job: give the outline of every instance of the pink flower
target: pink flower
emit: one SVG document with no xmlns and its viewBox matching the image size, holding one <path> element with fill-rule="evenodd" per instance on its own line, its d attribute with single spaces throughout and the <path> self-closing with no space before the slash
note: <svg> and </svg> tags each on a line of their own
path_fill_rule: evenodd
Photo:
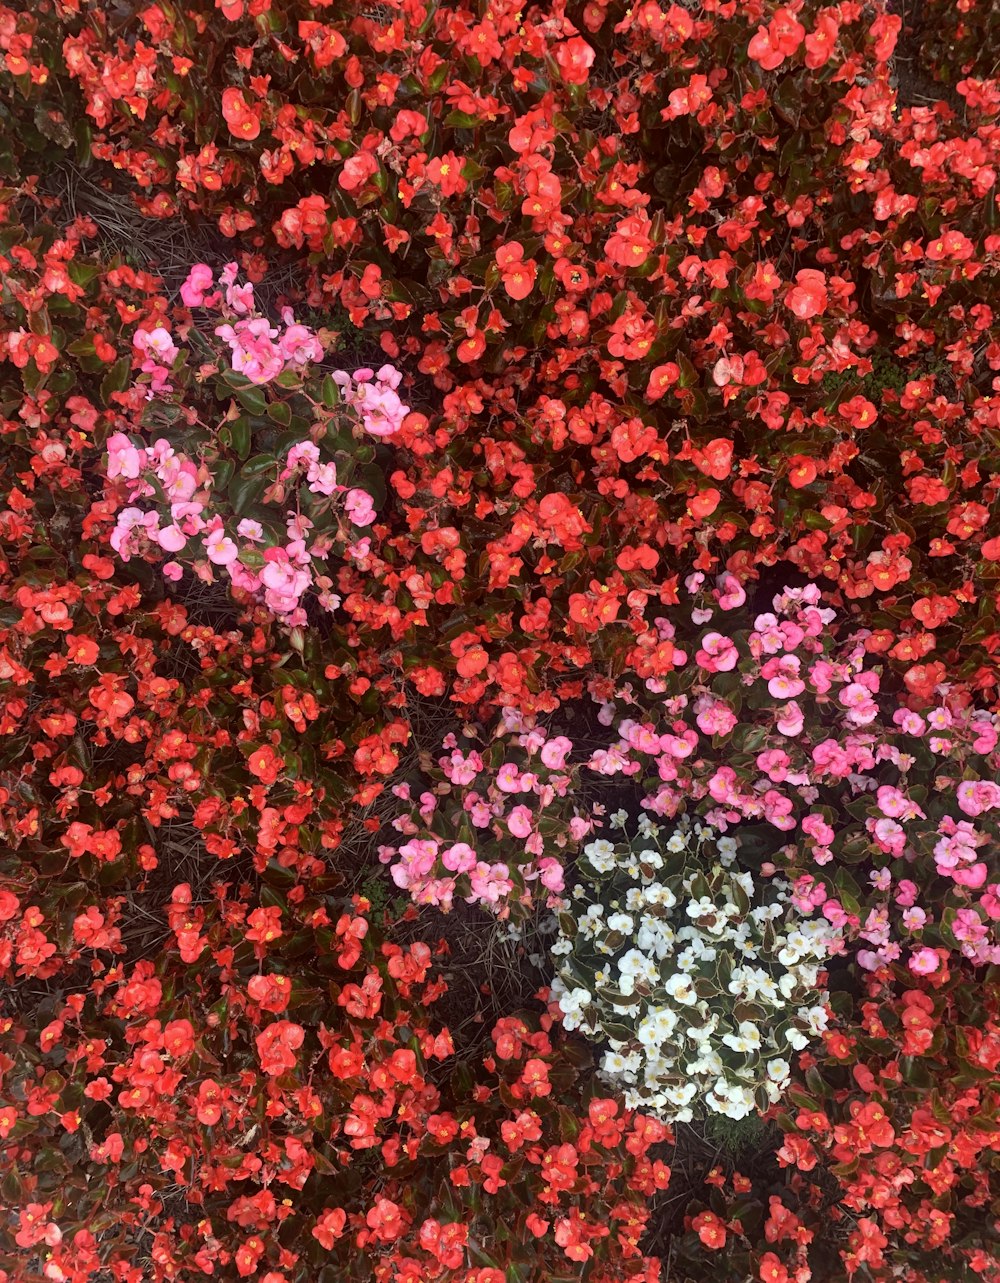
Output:
<svg viewBox="0 0 1000 1283">
<path fill-rule="evenodd" d="M 500 768 L 496 777 L 496 786 L 505 793 L 514 793 L 522 791 L 521 786 L 521 773 L 518 767 L 511 763 L 504 763 Z"/>
<path fill-rule="evenodd" d="M 940 968 L 940 959 L 936 950 L 926 947 L 918 950 L 909 958 L 908 965 L 910 970 L 919 975 L 933 974 Z"/>
<path fill-rule="evenodd" d="M 538 861 L 541 882 L 551 892 L 558 894 L 564 889 L 564 871 L 558 860 L 553 857 L 546 857 Z"/>
<path fill-rule="evenodd" d="M 122 432 L 116 432 L 109 437 L 107 442 L 108 460 L 107 475 L 110 480 L 120 476 L 130 479 L 138 479 L 146 462 L 145 451 L 139 450 Z"/>
<path fill-rule="evenodd" d="M 302 367 L 310 361 L 320 361 L 323 356 L 323 348 L 315 334 L 307 326 L 294 322 L 290 308 L 285 308 L 282 314 L 286 328 L 279 340 L 279 350 L 287 363 Z"/>
<path fill-rule="evenodd" d="M 715 595 L 720 609 L 725 610 L 737 609 L 746 602 L 746 593 L 739 581 L 733 574 L 722 574 L 719 580 Z"/>
<path fill-rule="evenodd" d="M 208 558 L 213 563 L 222 566 L 226 566 L 237 560 L 239 553 L 237 546 L 225 533 L 221 527 L 212 532 L 203 540 Z"/>
<path fill-rule="evenodd" d="M 706 702 L 699 700 L 696 722 L 702 732 L 709 735 L 727 735 L 738 723 L 738 718 L 729 706 L 722 701 L 709 698 Z"/>
<path fill-rule="evenodd" d="M 370 525 L 375 519 L 376 514 L 371 495 L 365 491 L 354 487 L 346 493 L 344 503 L 351 521 L 355 526 L 364 527 Z"/>
<path fill-rule="evenodd" d="M 490 865 L 480 861 L 470 873 L 471 895 L 465 898 L 467 903 L 483 902 L 491 904 L 495 904 L 509 893 L 513 885 L 509 878 L 509 872 L 507 866 L 501 863 Z"/>
<path fill-rule="evenodd" d="M 916 907 L 910 907 L 905 909 L 902 915 L 902 923 L 907 930 L 912 931 L 921 929 L 926 924 L 927 916 L 923 909 Z"/>
<path fill-rule="evenodd" d="M 559 736 L 548 741 L 541 749 L 541 761 L 547 768 L 560 771 L 564 766 L 567 758 L 572 749 L 572 741 L 564 736 Z"/>
<path fill-rule="evenodd" d="M 958 785 L 956 797 L 960 809 L 967 815 L 974 817 L 1000 806 L 1000 787 L 991 781 L 977 780 L 965 780 Z"/>
<path fill-rule="evenodd" d="M 159 362 L 169 366 L 179 354 L 170 334 L 164 327 L 157 327 L 151 331 L 139 329 L 133 337 L 133 345 Z"/>
<path fill-rule="evenodd" d="M 781 734 L 793 738 L 799 736 L 802 732 L 804 725 L 804 715 L 795 700 L 790 700 L 780 712 L 776 720 L 776 727 Z"/>
<path fill-rule="evenodd" d="M 696 654 L 696 661 L 700 667 L 710 672 L 726 672 L 735 668 L 739 658 L 737 648 L 732 640 L 717 632 L 710 632 L 703 638 L 701 647 Z"/>
<path fill-rule="evenodd" d="M 155 536 L 156 541 L 163 550 L 169 552 L 179 552 L 186 546 L 187 540 L 185 536 L 176 524 L 172 524 L 159 530 Z"/>
<path fill-rule="evenodd" d="M 533 829 L 531 824 L 532 816 L 531 812 L 527 806 L 519 805 L 512 811 L 507 820 L 508 831 L 514 836 L 523 839 L 527 838 Z"/>
<path fill-rule="evenodd" d="M 477 865 L 477 857 L 475 852 L 467 843 L 456 843 L 442 850 L 440 858 L 446 869 L 457 874 L 470 872 Z"/>
<path fill-rule="evenodd" d="M 205 306 L 209 307 L 218 301 L 218 294 L 214 294 L 211 299 L 205 299 L 206 292 L 212 289 L 214 281 L 214 276 L 210 267 L 202 262 L 192 266 L 186 279 L 179 289 L 183 303 L 190 308 Z"/>
</svg>

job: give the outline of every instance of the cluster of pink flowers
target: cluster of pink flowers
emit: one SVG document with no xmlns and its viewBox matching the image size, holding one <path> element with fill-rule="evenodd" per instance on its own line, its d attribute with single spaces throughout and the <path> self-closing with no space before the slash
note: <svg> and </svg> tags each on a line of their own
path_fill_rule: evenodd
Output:
<svg viewBox="0 0 1000 1283">
<path fill-rule="evenodd" d="M 237 264 L 229 263 L 220 275 L 219 288 L 214 288 L 214 276 L 208 264 L 200 263 L 193 266 L 181 289 L 181 298 L 188 307 L 221 308 L 238 318 L 217 327 L 214 332 L 229 345 L 233 369 L 257 384 L 269 383 L 288 368 L 301 371 L 308 363 L 323 359 L 323 349 L 317 336 L 306 326 L 296 322 L 289 307 L 282 310 L 283 329 L 273 325 L 264 317 L 252 315 L 254 307 L 253 285 L 236 283 Z M 339 369 L 331 375 L 339 388 L 343 401 L 357 413 L 365 430 L 376 438 L 387 439 L 398 432 L 410 408 L 399 399 L 397 390 L 403 375 L 387 363 L 377 371 L 367 368 L 358 369 L 351 375 Z"/>
<path fill-rule="evenodd" d="M 881 676 L 871 668 L 864 632 L 838 641 L 833 610 L 822 606 L 819 588 L 809 585 L 777 595 L 771 612 L 757 615 L 750 630 L 710 628 L 691 648 L 695 657 L 685 693 L 669 695 L 642 719 L 634 714 L 635 692 L 625 687 L 602 705 L 598 720 L 617 727 L 618 741 L 592 754 L 587 766 L 602 775 L 657 776 L 662 783 L 642 801 L 645 808 L 660 816 L 674 816 L 693 801 L 706 821 L 723 832 L 760 822 L 790 837 L 782 852 L 790 873 L 805 859 L 822 869 L 847 853 L 847 864 L 869 859 L 880 865 L 871 878 L 873 893 L 887 898 L 866 916 L 846 906 L 857 897 L 833 890 L 854 882 L 846 869 L 834 867 L 835 878 L 803 872 L 795 886 L 798 897 L 871 947 L 859 950 L 860 965 L 873 969 L 903 956 L 898 935 L 911 943 L 910 969 L 927 973 L 938 954 L 919 942 L 924 930 L 944 928 L 909 897 L 914 883 L 888 866 L 898 860 L 904 868 L 932 856 L 929 873 L 951 881 L 948 929 L 962 953 L 977 962 L 1000 962 L 990 923 L 1000 919 L 1000 884 L 991 882 L 983 850 L 996 836 L 982 825 L 1000 806 L 996 750 L 1000 733 L 997 716 L 949 700 L 945 689 L 940 705 L 923 714 L 902 706 L 886 719 L 880 717 Z M 723 610 L 744 604 L 722 584 L 714 599 Z M 714 619 L 714 609 L 696 608 L 690 618 L 700 626 Z M 686 587 L 692 593 L 700 589 L 703 576 L 691 576 Z M 675 650 L 676 667 L 688 664 L 688 653 Z M 724 676 L 739 669 L 738 687 Z M 887 768 L 899 778 L 883 784 Z M 660 632 L 676 635 L 665 620 Z M 983 891 L 974 908 L 972 891 Z M 622 702 L 629 715 L 617 719 Z"/>
<path fill-rule="evenodd" d="M 367 489 L 339 483 L 336 461 L 324 457 L 315 439 L 295 443 L 275 463 L 275 481 L 263 501 L 287 502 L 290 491 L 301 498 L 303 489 L 318 500 L 311 508 L 297 501 L 276 525 L 266 528 L 262 520 L 226 513 L 226 499 L 213 494 L 213 474 L 161 436 L 151 446 L 138 443 L 119 430 L 109 438 L 106 476 L 122 505 L 109 543 L 122 559 L 167 553 L 162 573 L 171 581 L 181 578 L 185 562 L 207 583 L 214 579 L 213 567 L 223 568 L 236 588 L 259 599 L 289 627 L 300 627 L 307 620 L 302 598 L 312 589 L 322 609 L 333 611 L 341 604 L 323 564 L 335 547 L 362 563 L 370 545 L 355 532 L 375 522 L 375 502 Z M 270 382 L 287 369 L 301 371 L 309 362 L 321 359 L 324 351 L 316 335 L 284 309 L 282 331 L 254 313 L 253 285 L 236 282 L 237 264 L 227 264 L 217 283 L 210 266 L 196 263 L 180 290 L 188 307 L 221 309 L 229 319 L 213 331 L 229 345 L 232 367 L 258 385 Z M 403 375 L 386 364 L 378 370 L 332 371 L 345 412 L 367 433 L 383 440 L 396 434 L 409 410 L 396 393 Z M 180 353 L 166 327 L 138 330 L 133 343 L 143 357 L 140 369 L 148 378 L 148 395 L 172 393 L 169 377 Z"/>
<path fill-rule="evenodd" d="M 321 606 L 332 612 L 340 601 L 330 590 L 333 581 L 314 572 L 313 562 L 327 556 L 333 543 L 328 535 L 310 540 L 311 522 L 301 514 L 289 513 L 285 519 L 285 542 L 261 547 L 266 535 L 260 522 L 245 518 L 238 521 L 230 534 L 221 515 L 211 512 L 211 477 L 185 456 L 177 454 L 165 439 L 159 439 L 151 446 L 139 447 L 120 431 L 108 438 L 108 480 L 124 479 L 128 502 L 119 512 L 109 542 L 123 561 L 158 550 L 172 555 L 162 568 L 165 578 L 176 581 L 183 575 L 183 566 L 176 556 L 186 554 L 196 573 L 208 582 L 213 580 L 212 565 L 225 569 L 234 586 L 257 597 L 289 626 L 300 626 L 306 620 L 302 599 L 307 590 L 316 586 Z M 144 509 L 134 506 L 138 501 L 161 498 L 168 504 L 166 516 L 158 508 Z"/>
<path fill-rule="evenodd" d="M 393 794 L 413 807 L 392 822 L 397 832 L 411 839 L 401 846 L 380 847 L 382 863 L 392 863 L 391 874 L 397 886 L 407 891 L 416 903 L 437 905 L 448 912 L 457 893 L 468 903 L 484 904 L 506 918 L 513 903 L 529 906 L 539 898 L 555 905 L 564 885 L 563 863 L 552 851 L 577 845 L 595 828 L 596 818 L 579 815 L 573 800 L 578 791 L 579 768 L 567 765 L 574 744 L 564 735 L 549 736 L 512 709 L 505 709 L 497 737 L 490 749 L 460 748 L 455 735 L 446 737 L 435 777 L 444 793 L 429 788 L 415 797 L 409 784 L 396 784 Z M 437 825 L 442 833 L 468 833 L 469 841 L 449 841 L 432 831 Z"/>
<path fill-rule="evenodd" d="M 215 288 L 214 275 L 208 264 L 200 263 L 193 266 L 180 291 L 182 300 L 188 308 L 220 308 L 237 319 L 219 326 L 213 331 L 229 345 L 233 369 L 257 384 L 265 384 L 276 378 L 288 367 L 301 371 L 309 362 L 323 359 L 323 348 L 315 334 L 306 326 L 295 322 L 290 308 L 282 310 L 283 329 L 273 325 L 264 317 L 252 315 L 255 304 L 252 283 L 237 284 L 238 265 L 234 262 L 226 265 L 220 274 L 219 288 Z"/>
</svg>

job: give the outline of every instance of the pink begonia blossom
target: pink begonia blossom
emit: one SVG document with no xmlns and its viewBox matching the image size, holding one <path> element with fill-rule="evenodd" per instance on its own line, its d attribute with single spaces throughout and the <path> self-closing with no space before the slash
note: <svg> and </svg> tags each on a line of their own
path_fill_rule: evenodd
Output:
<svg viewBox="0 0 1000 1283">
<path fill-rule="evenodd" d="M 991 781 L 979 780 L 964 780 L 957 786 L 956 799 L 959 807 L 967 816 L 976 817 L 1000 806 L 1000 786 Z"/>
<path fill-rule="evenodd" d="M 772 782 L 780 783 L 787 777 L 790 760 L 784 750 L 774 749 L 761 752 L 756 759 L 757 768 L 765 773 Z"/>
<path fill-rule="evenodd" d="M 532 813 L 526 805 L 516 806 L 507 818 L 507 826 L 509 831 L 513 836 L 523 839 L 528 837 L 532 830 Z"/>
<path fill-rule="evenodd" d="M 285 361 L 294 366 L 301 367 L 312 361 L 322 360 L 324 354 L 322 346 L 314 333 L 306 326 L 295 322 L 291 309 L 286 307 L 281 314 L 286 327 L 279 340 L 279 349 Z"/>
<path fill-rule="evenodd" d="M 696 705 L 697 711 L 696 724 L 703 733 L 713 736 L 729 734 L 738 723 L 738 718 L 731 708 L 724 701 L 708 697 L 701 697 Z"/>
<path fill-rule="evenodd" d="M 973 718 L 970 725 L 976 736 L 972 746 L 974 752 L 985 755 L 993 751 L 1000 740 L 1000 730 L 991 721 Z"/>
<path fill-rule="evenodd" d="M 547 889 L 555 894 L 559 894 L 563 891 L 565 883 L 564 871 L 558 860 L 553 857 L 546 857 L 538 861 L 539 875 L 541 882 Z"/>
<path fill-rule="evenodd" d="M 908 907 L 915 904 L 918 893 L 918 888 L 912 880 L 908 879 L 901 879 L 897 884 L 895 896 L 896 903 L 902 907 Z"/>
<path fill-rule="evenodd" d="M 224 529 L 219 528 L 208 535 L 203 541 L 206 549 L 206 555 L 215 565 L 226 566 L 237 560 L 239 553 L 238 547 L 225 533 Z"/>
<path fill-rule="evenodd" d="M 157 542 L 164 551 L 175 553 L 184 549 L 187 543 L 187 538 L 175 523 L 160 529 L 155 536 Z"/>
<path fill-rule="evenodd" d="M 455 843 L 441 851 L 440 858 L 446 869 L 457 874 L 468 873 L 477 865 L 478 861 L 475 851 L 466 843 Z"/>
<path fill-rule="evenodd" d="M 696 750 L 699 744 L 697 733 L 690 729 L 686 729 L 680 734 L 667 734 L 661 737 L 661 747 L 663 751 L 675 760 L 683 760 L 689 758 Z"/>
<path fill-rule="evenodd" d="M 805 684 L 799 676 L 800 660 L 795 655 L 783 655 L 782 657 L 770 660 L 762 668 L 761 677 L 767 680 L 769 693 L 772 698 L 786 700 L 796 697 L 805 691 Z"/>
<path fill-rule="evenodd" d="M 516 793 L 522 791 L 520 768 L 512 763 L 504 763 L 497 772 L 496 784 L 499 789 L 506 793 Z"/>
<path fill-rule="evenodd" d="M 651 723 L 638 723 L 626 718 L 621 722 L 618 729 L 621 736 L 627 745 L 636 751 L 653 755 L 661 750 L 660 737 Z"/>
<path fill-rule="evenodd" d="M 307 473 L 308 488 L 313 493 L 331 496 L 338 490 L 336 464 L 332 461 L 311 465 Z"/>
<path fill-rule="evenodd" d="M 571 740 L 564 736 L 558 736 L 545 743 L 541 749 L 541 761 L 548 768 L 554 770 L 561 770 L 564 766 L 573 746 Z"/>
<path fill-rule="evenodd" d="M 703 637 L 701 647 L 696 654 L 696 662 L 702 668 L 710 672 L 727 672 L 735 668 L 739 658 L 738 651 L 735 644 L 731 639 L 716 632 L 710 632 Z"/>
<path fill-rule="evenodd" d="M 778 712 L 775 723 L 777 730 L 786 737 L 797 738 L 802 732 L 804 725 L 804 714 L 797 702 L 793 699 L 788 702 L 783 709 Z"/>
<path fill-rule="evenodd" d="M 835 834 L 832 828 L 821 815 L 813 813 L 804 817 L 801 823 L 803 831 L 818 842 L 827 845 L 833 841 Z"/>
<path fill-rule="evenodd" d="M 933 974 L 940 968 L 940 959 L 936 950 L 926 947 L 918 950 L 910 958 L 908 964 L 910 970 L 919 975 Z"/>
<path fill-rule="evenodd" d="M 820 694 L 826 694 L 833 687 L 834 673 L 833 665 L 827 661 L 821 659 L 812 664 L 808 671 L 809 680 L 816 692 Z"/>
<path fill-rule="evenodd" d="M 369 526 L 375 519 L 376 513 L 371 495 L 359 488 L 353 488 L 347 491 L 344 501 L 345 508 L 353 524 L 360 527 Z"/>
<path fill-rule="evenodd" d="M 726 573 L 719 577 L 717 588 L 713 593 L 721 610 L 731 610 L 739 608 L 746 602 L 746 593 L 736 576 Z"/>
<path fill-rule="evenodd" d="M 227 263 L 220 275 L 220 285 L 224 287 L 226 304 L 230 310 L 241 316 L 246 316 L 254 307 L 253 287 L 251 283 L 240 285 L 236 284 L 236 279 L 239 269 L 238 262 Z"/>
<path fill-rule="evenodd" d="M 168 330 L 161 326 L 149 331 L 138 329 L 133 338 L 133 345 L 146 354 L 160 363 L 169 365 L 177 358 L 178 351 Z"/>
<path fill-rule="evenodd" d="M 181 565 L 173 561 L 169 561 L 162 566 L 161 571 L 164 577 L 173 582 L 179 581 L 183 575 L 183 569 Z"/>
<path fill-rule="evenodd" d="M 448 779 L 454 784 L 463 786 L 471 783 L 483 768 L 483 760 L 478 752 L 473 751 L 466 757 L 460 750 L 454 749 L 448 759 L 439 759 L 439 763 L 443 768 Z"/>
<path fill-rule="evenodd" d="M 211 308 L 217 305 L 221 297 L 218 291 L 213 291 L 214 277 L 212 270 L 207 264 L 199 263 L 192 266 L 186 279 L 180 288 L 180 294 L 183 302 L 188 308 L 203 307 Z"/>
<path fill-rule="evenodd" d="M 245 319 L 237 320 L 235 327 L 227 324 L 216 327 L 215 333 L 230 345 L 233 370 L 243 374 L 252 382 L 259 385 L 269 382 L 278 376 L 284 367 L 284 359 L 280 351 L 273 341 L 280 332 L 264 318 Z"/>
<path fill-rule="evenodd" d="M 120 476 L 132 480 L 139 478 L 146 462 L 145 452 L 140 450 L 121 432 L 116 432 L 109 437 L 106 446 L 108 457 L 107 475 L 110 480 Z"/>
<path fill-rule="evenodd" d="M 510 878 L 508 866 L 503 863 L 487 864 L 480 861 L 470 873 L 470 882 L 472 895 L 466 898 L 467 903 L 474 903 L 478 900 L 490 904 L 496 904 L 512 890 L 513 884 Z"/>
<path fill-rule="evenodd" d="M 259 542 L 263 537 L 263 529 L 259 522 L 249 518 L 242 518 L 238 524 L 237 529 L 238 534 L 249 542 Z"/>
</svg>

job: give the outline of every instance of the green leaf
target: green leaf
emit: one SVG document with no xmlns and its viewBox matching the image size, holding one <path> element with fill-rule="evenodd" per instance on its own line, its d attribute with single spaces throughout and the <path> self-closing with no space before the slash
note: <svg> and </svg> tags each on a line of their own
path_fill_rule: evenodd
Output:
<svg viewBox="0 0 1000 1283">
<path fill-rule="evenodd" d="M 125 355 L 112 365 L 103 379 L 100 386 L 100 394 L 102 403 L 110 405 L 112 393 L 124 391 L 130 383 L 131 377 L 131 358 Z"/>
<path fill-rule="evenodd" d="M 229 423 L 229 430 L 232 446 L 241 460 L 246 460 L 249 454 L 251 443 L 251 425 L 248 418 L 243 416 Z"/>
<path fill-rule="evenodd" d="M 265 395 L 261 388 L 251 385 L 244 388 L 235 389 L 236 396 L 245 409 L 254 414 L 263 415 L 268 407 Z"/>
<path fill-rule="evenodd" d="M 229 483 L 227 492 L 235 513 L 239 516 L 244 516 L 251 507 L 260 500 L 267 485 L 266 477 L 247 476 L 245 469 Z"/>
<path fill-rule="evenodd" d="M 331 375 L 327 374 L 324 378 L 321 385 L 321 399 L 324 406 L 331 409 L 335 408 L 341 404 L 340 388 Z"/>
<path fill-rule="evenodd" d="M 446 127 L 459 128 L 471 128 L 479 126 L 482 123 L 479 117 L 470 113 L 458 110 L 453 110 L 448 113 L 443 122 Z"/>
</svg>

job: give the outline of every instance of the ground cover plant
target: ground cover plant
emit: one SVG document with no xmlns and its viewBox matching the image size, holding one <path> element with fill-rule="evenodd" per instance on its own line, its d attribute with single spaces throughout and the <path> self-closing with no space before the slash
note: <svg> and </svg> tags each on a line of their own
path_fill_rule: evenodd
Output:
<svg viewBox="0 0 1000 1283">
<path fill-rule="evenodd" d="M 155 1283 L 251 1279 L 264 1283 L 620 1283 L 996 1283 L 1000 1278 L 1000 621 L 1000 86 L 997 12 L 986 0 L 574 3 L 286 0 L 41 0 L 0 5 L 0 1283 Z"/>
</svg>

